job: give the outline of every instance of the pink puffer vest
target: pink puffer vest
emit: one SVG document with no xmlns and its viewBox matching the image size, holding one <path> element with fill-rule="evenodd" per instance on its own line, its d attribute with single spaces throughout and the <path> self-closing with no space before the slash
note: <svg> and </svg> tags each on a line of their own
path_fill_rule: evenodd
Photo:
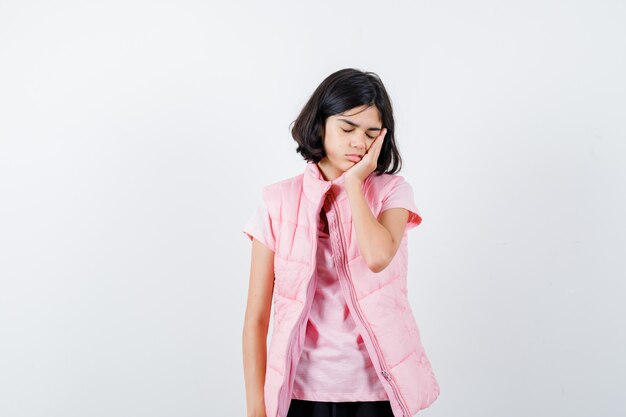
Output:
<svg viewBox="0 0 626 417">
<path fill-rule="evenodd" d="M 383 270 L 377 273 L 370 271 L 360 254 L 351 215 L 350 205 L 344 188 L 338 196 L 331 182 L 323 179 L 317 164 L 309 162 L 303 174 L 263 187 L 262 196 L 269 215 L 269 226 L 275 252 L 274 264 L 275 276 L 273 293 L 274 327 L 268 351 L 264 392 L 267 417 L 286 417 L 289 408 L 296 368 L 303 346 L 308 315 L 315 290 L 315 267 L 317 244 L 317 225 L 323 205 L 326 211 L 333 254 L 343 294 L 375 368 L 387 393 L 395 417 L 411 417 L 434 402 L 439 394 L 439 386 L 421 342 L 418 327 L 407 298 L 407 234 L 405 230 L 399 249 L 390 264 Z M 385 174 L 377 176 L 372 172 L 363 183 L 364 195 L 373 214 L 378 218 L 384 199 L 406 180 L 399 175 Z M 417 225 L 421 220 L 416 208 L 411 205 L 408 229 Z"/>
</svg>

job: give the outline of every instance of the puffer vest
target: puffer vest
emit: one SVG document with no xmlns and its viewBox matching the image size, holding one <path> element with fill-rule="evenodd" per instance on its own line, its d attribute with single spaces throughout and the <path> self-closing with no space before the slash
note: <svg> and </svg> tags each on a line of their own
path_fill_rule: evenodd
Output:
<svg viewBox="0 0 626 417">
<path fill-rule="evenodd" d="M 317 164 L 308 161 L 304 173 L 263 187 L 262 193 L 269 215 L 275 240 L 273 304 L 273 330 L 267 356 L 264 392 L 267 417 L 285 417 L 288 412 L 297 365 L 303 348 L 308 317 L 316 287 L 316 269 L 317 233 L 321 208 L 325 209 L 334 261 L 343 296 L 379 377 L 387 393 L 395 417 L 411 417 L 434 402 L 439 394 L 439 386 L 420 340 L 420 333 L 407 297 L 407 230 L 403 235 L 398 251 L 389 265 L 377 274 L 370 270 L 359 252 L 346 189 L 334 186 L 333 182 L 324 180 Z M 374 171 L 363 182 L 364 196 L 374 216 L 378 218 L 384 197 L 396 181 L 405 180 L 398 175 L 388 174 L 376 175 Z"/>
</svg>

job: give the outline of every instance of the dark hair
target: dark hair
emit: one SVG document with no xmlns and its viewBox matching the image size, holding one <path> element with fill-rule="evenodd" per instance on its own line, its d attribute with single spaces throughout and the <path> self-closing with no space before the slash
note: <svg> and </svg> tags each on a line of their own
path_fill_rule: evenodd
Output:
<svg viewBox="0 0 626 417">
<path fill-rule="evenodd" d="M 299 144 L 295 151 L 302 155 L 306 161 L 318 163 L 325 155 L 322 139 L 326 119 L 330 116 L 342 113 L 350 109 L 364 105 L 375 105 L 380 112 L 383 126 L 387 130 L 377 163 L 376 176 L 385 173 L 393 174 L 400 170 L 402 162 L 395 140 L 394 131 L 394 121 L 391 101 L 383 84 L 378 75 L 372 72 L 365 72 L 351 68 L 346 68 L 335 72 L 328 76 L 316 89 L 303 108 L 295 121 L 291 130 L 292 137 Z"/>
</svg>

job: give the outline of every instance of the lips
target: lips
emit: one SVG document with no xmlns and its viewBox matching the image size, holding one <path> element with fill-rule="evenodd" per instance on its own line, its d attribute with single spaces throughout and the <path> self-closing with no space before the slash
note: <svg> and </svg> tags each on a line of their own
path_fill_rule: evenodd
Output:
<svg viewBox="0 0 626 417">
<path fill-rule="evenodd" d="M 362 156 L 353 154 L 348 154 L 346 155 L 348 159 L 354 162 L 359 162 L 362 158 Z"/>
</svg>

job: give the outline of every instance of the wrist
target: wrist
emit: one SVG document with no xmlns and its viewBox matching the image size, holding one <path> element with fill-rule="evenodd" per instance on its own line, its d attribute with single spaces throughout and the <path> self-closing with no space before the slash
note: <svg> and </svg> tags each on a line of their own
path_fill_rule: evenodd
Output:
<svg viewBox="0 0 626 417">
<path fill-rule="evenodd" d="M 360 178 L 354 177 L 346 177 L 345 182 L 345 186 L 348 187 L 352 187 L 361 186 L 363 182 Z"/>
<path fill-rule="evenodd" d="M 248 408 L 247 411 L 247 417 L 266 417 L 266 412 L 265 405 L 263 404 L 258 404 L 256 405 Z"/>
</svg>

